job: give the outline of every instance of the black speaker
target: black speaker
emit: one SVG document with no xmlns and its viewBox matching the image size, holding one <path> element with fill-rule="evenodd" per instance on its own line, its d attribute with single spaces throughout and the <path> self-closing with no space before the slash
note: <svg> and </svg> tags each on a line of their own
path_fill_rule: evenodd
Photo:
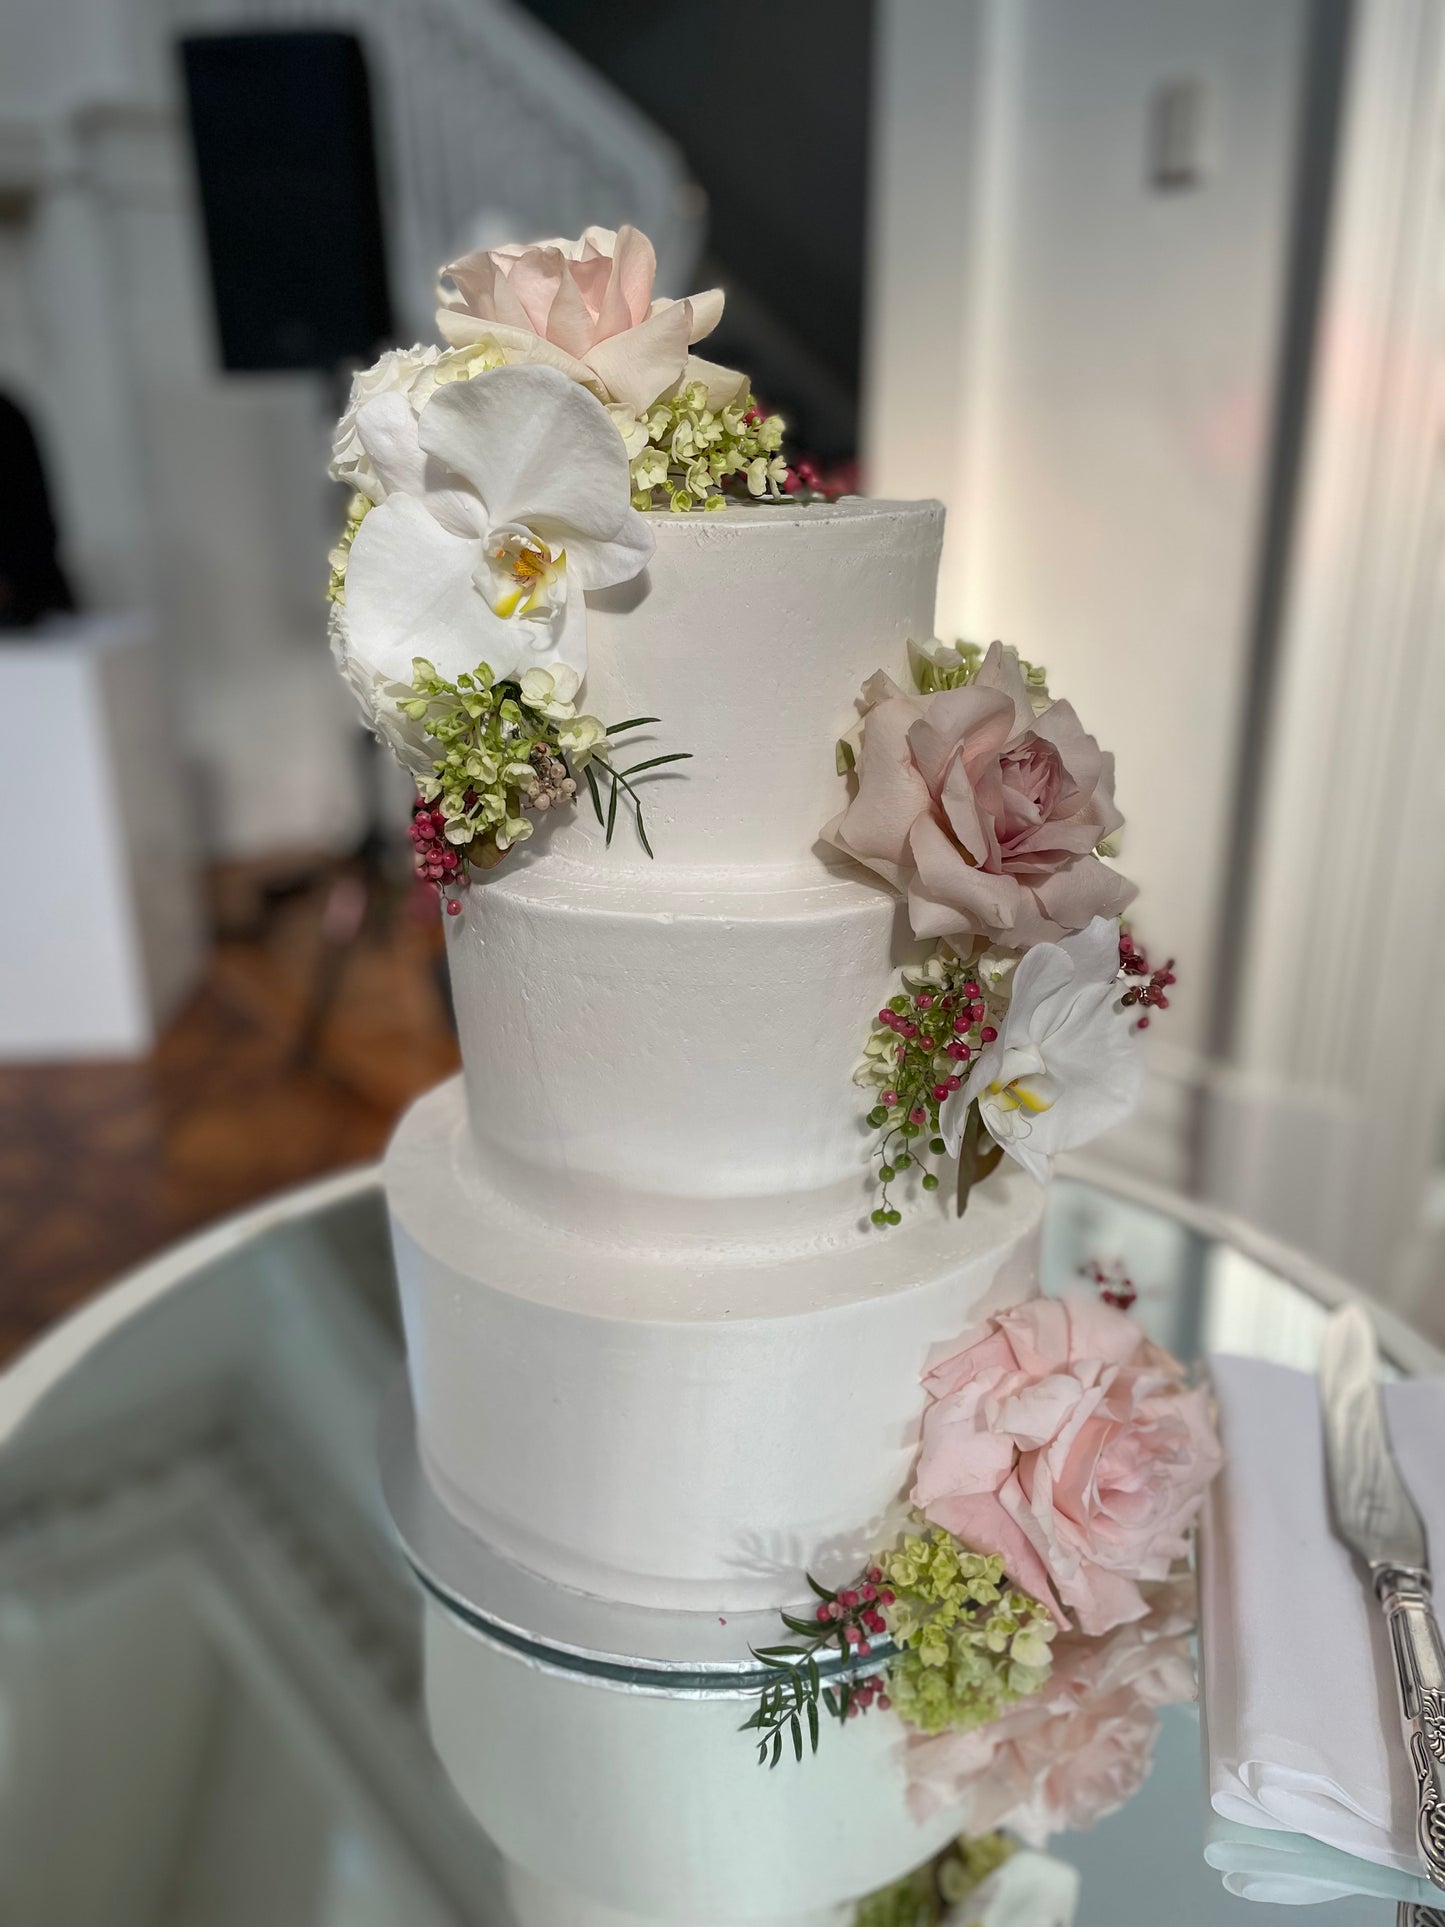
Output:
<svg viewBox="0 0 1445 1927">
<path fill-rule="evenodd" d="M 267 31 L 185 37 L 180 46 L 222 362 L 230 372 L 333 368 L 349 359 L 369 359 L 392 332 L 370 97 L 363 47 L 351 32 Z"/>
</svg>

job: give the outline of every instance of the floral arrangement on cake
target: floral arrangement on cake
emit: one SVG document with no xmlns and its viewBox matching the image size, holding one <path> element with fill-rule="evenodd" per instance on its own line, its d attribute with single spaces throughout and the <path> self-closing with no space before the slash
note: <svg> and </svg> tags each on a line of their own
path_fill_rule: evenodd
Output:
<svg viewBox="0 0 1445 1927">
<path fill-rule="evenodd" d="M 889 1189 L 902 1174 L 916 1171 L 925 1192 L 940 1186 L 929 1158 L 957 1157 L 959 1211 L 976 1183 L 1008 1155 L 1042 1183 L 1054 1154 L 1086 1143 L 1127 1116 L 1137 1101 L 1142 1072 L 1136 1039 L 1175 981 L 1171 962 L 1156 970 L 1120 918 L 1137 891 L 1109 863 L 1122 822 L 1113 797 L 1113 758 L 1085 731 L 1070 703 L 1052 698 L 1045 673 L 1002 646 L 946 645 L 935 639 L 911 649 L 912 692 L 879 671 L 862 690 L 860 723 L 839 746 L 838 767 L 854 781 L 852 799 L 823 830 L 824 838 L 883 878 L 906 899 L 913 934 L 936 945 L 928 959 L 903 971 L 901 988 L 878 1010 L 853 1077 L 878 1094 L 866 1121 L 879 1134 L 875 1156 L 882 1195 L 871 1220 L 882 1228 L 902 1218 Z"/>
<path fill-rule="evenodd" d="M 651 855 L 636 778 L 687 755 L 682 750 L 620 763 L 620 738 L 659 719 L 643 716 L 607 724 L 577 708 L 587 666 L 585 592 L 624 583 L 644 569 L 654 549 L 648 512 L 724 511 L 732 499 L 779 499 L 789 484 L 781 419 L 758 409 L 745 376 L 692 354 L 721 318 L 724 295 L 716 289 L 681 300 L 654 299 L 655 253 L 639 231 L 590 228 L 579 238 L 474 252 L 444 268 L 437 322 L 443 344 L 391 350 L 356 378 L 334 437 L 331 474 L 352 490 L 345 526 L 330 559 L 331 647 L 366 722 L 416 780 L 419 800 L 412 830 L 419 873 L 459 911 L 459 890 L 533 834 L 538 815 L 570 806 L 584 786 L 610 843 L 623 797 Z"/>
<path fill-rule="evenodd" d="M 769 1677 L 746 1727 L 766 1764 L 819 1744 L 819 1707 L 839 1721 L 891 1710 L 905 1724 L 910 1805 L 921 1819 L 942 1807 L 960 1808 L 970 1835 L 1002 1827 L 1037 1846 L 1059 1829 L 1089 1826 L 1124 1803 L 1148 1774 L 1161 1705 L 1194 1696 L 1189 1530 L 1222 1459 L 1206 1395 L 1121 1307 L 1117 1269 L 1094 1265 L 1100 1293 L 1030 1299 L 994 1313 L 923 1378 L 925 1405 L 910 1495 L 915 1521 L 850 1584 L 833 1590 L 810 1580 L 819 1602 L 812 1618 L 782 1615 L 794 1642 L 755 1650 Z"/>
</svg>

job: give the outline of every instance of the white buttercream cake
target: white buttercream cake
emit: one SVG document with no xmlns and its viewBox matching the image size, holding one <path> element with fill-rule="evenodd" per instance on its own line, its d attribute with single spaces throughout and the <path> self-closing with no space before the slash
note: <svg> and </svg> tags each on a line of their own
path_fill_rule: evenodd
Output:
<svg viewBox="0 0 1445 1927">
<path fill-rule="evenodd" d="M 461 1519 L 545 1578 L 639 1604 L 724 1612 L 806 1599 L 805 1572 L 842 1582 L 903 1496 L 917 1439 L 920 1373 L 982 1307 L 1034 1291 L 1041 1192 L 1021 1172 L 998 1173 L 957 1221 L 951 1197 L 923 1201 L 886 1237 L 873 1226 L 865 1130 L 846 1083 L 866 1019 L 916 952 L 892 896 L 816 839 L 839 785 L 825 748 L 851 724 L 853 695 L 872 667 L 930 629 L 943 516 L 939 505 L 857 502 L 659 519 L 656 553 L 641 580 L 589 607 L 591 700 L 605 718 L 666 710 L 669 739 L 701 746 L 648 799 L 656 861 L 603 836 L 581 809 L 468 892 L 463 915 L 448 920 L 448 953 L 465 1071 L 416 1105 L 395 1135 L 386 1166 L 421 1453 L 439 1493 Z"/>
<path fill-rule="evenodd" d="M 1167 1568 L 1140 1548 L 1137 1573 L 1044 1569 L 1058 1547 L 997 1496 L 1038 1442 L 948 1416 L 974 1381 L 1056 1387 L 1042 1341 L 1022 1330 L 1052 1313 L 1047 1344 L 1069 1365 L 1073 1314 L 1034 1305 L 1045 1178 L 1057 1152 L 1126 1115 L 1139 1084 L 1134 1032 L 1168 1002 L 1169 966 L 1156 970 L 1118 918 L 1134 892 L 1107 862 L 1120 819 L 1111 758 L 1019 656 L 931 636 L 944 510 L 937 504 L 823 498 L 741 376 L 692 352 L 722 313 L 715 291 L 655 301 L 651 245 L 633 230 L 479 252 L 445 269 L 438 329 L 448 346 L 393 351 L 356 378 L 332 462 L 355 493 L 332 558 L 333 650 L 368 723 L 412 773 L 418 874 L 441 896 L 463 1068 L 400 1122 L 385 1163 L 411 1399 L 394 1399 L 382 1434 L 387 1497 L 427 1596 L 425 1697 L 434 1741 L 464 1798 L 512 1863 L 512 1907 L 524 1926 L 663 1920 L 821 1924 L 942 1850 L 959 1828 L 970 1786 L 924 1787 L 914 1735 L 972 1733 L 1041 1690 L 1077 1580 L 1101 1624 L 1151 1610 L 1134 1582 Z M 1141 1340 L 1116 1308 L 1083 1319 L 1078 1343 L 1129 1359 Z"/>
</svg>

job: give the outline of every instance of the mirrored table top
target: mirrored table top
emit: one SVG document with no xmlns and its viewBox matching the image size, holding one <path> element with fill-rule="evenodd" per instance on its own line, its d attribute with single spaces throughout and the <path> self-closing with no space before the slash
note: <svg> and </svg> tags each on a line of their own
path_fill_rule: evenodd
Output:
<svg viewBox="0 0 1445 1927">
<path fill-rule="evenodd" d="M 420 1593 L 397 1547 L 381 1496 L 375 1440 L 382 1399 L 402 1360 L 386 1215 L 377 1173 L 366 1170 L 311 1186 L 228 1221 L 141 1268 L 47 1335 L 0 1379 L 0 1924 L 28 1927 L 455 1927 L 507 1922 L 495 1852 L 458 1800 L 429 1747 L 420 1710 Z M 1127 1273 L 1146 1329 L 1181 1358 L 1226 1349 L 1311 1368 L 1327 1308 L 1345 1287 L 1305 1260 L 1199 1207 L 1096 1173 L 1057 1180 L 1046 1219 L 1045 1289 L 1069 1289 L 1091 1264 Z M 1204 1798 L 1195 1709 L 1168 1707 L 1151 1777 L 1133 1802 L 1093 1831 L 1050 1843 L 1083 1876 L 1077 1927 L 1239 1927 L 1297 1916 L 1228 1896 L 1202 1858 Z M 1441 1370 L 1445 1359 L 1383 1313 L 1381 1351 L 1398 1371 Z M 1358 1898 L 1312 1908 L 1311 1927 L 1367 1927 L 1396 1919 L 1394 1906 Z"/>
</svg>

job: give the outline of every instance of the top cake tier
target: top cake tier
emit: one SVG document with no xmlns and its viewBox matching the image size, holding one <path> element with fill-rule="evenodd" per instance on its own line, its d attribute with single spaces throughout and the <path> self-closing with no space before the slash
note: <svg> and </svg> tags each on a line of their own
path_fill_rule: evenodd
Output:
<svg viewBox="0 0 1445 1927">
<path fill-rule="evenodd" d="M 854 500 L 828 504 L 734 507 L 712 514 L 652 514 L 657 549 L 646 571 L 630 583 L 588 595 L 589 660 L 584 706 L 608 725 L 642 714 L 659 717 L 657 726 L 628 736 L 619 764 L 672 750 L 688 750 L 693 759 L 646 778 L 644 797 L 655 865 L 648 862 L 622 812 L 606 861 L 615 868 L 808 869 L 819 832 L 845 799 L 834 765 L 833 743 L 855 720 L 854 700 L 864 680 L 882 666 L 902 676 L 906 642 L 931 635 L 944 512 L 938 503 Z M 603 842 L 585 795 L 566 834 L 569 855 Z"/>
</svg>

